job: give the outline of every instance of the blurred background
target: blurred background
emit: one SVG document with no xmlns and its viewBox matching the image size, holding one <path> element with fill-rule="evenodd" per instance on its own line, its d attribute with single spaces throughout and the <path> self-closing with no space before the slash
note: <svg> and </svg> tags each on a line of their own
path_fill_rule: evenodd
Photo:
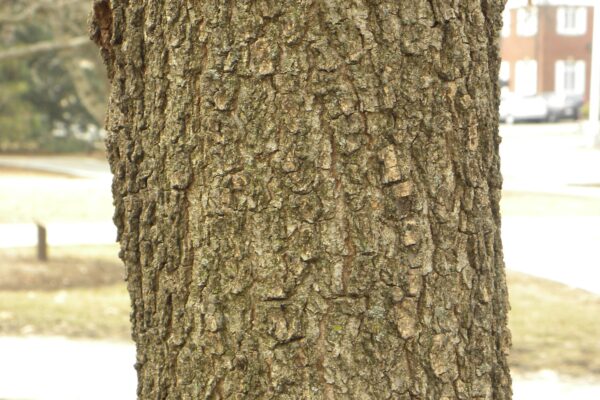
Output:
<svg viewBox="0 0 600 400">
<path fill-rule="evenodd" d="M 103 151 L 103 123 L 108 83 L 97 50 L 87 37 L 88 0 L 2 0 L 0 7 L 0 399 L 124 399 L 135 399 L 134 347 L 130 340 L 129 304 L 112 223 L 111 177 Z M 510 323 L 514 344 L 510 358 L 514 379 L 514 399 L 600 399 L 600 147 L 598 141 L 599 82 L 598 45 L 593 1 L 554 1 L 508 0 L 502 35 L 501 102 L 502 167 L 505 181 L 502 203 L 503 237 L 511 306 Z"/>
</svg>

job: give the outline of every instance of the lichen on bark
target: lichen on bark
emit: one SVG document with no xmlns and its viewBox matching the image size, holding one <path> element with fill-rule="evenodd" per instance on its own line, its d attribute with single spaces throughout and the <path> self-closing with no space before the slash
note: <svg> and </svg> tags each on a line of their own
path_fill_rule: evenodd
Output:
<svg viewBox="0 0 600 400">
<path fill-rule="evenodd" d="M 97 14 L 95 37 L 108 56 L 112 89 L 107 120 L 109 161 L 114 175 L 115 218 L 132 302 L 133 337 L 137 345 L 138 398 L 152 399 L 510 399 L 510 378 L 506 359 L 510 338 L 505 322 L 508 308 L 500 232 L 499 202 L 501 186 L 498 147 L 498 38 L 503 0 L 426 1 L 262 0 L 127 1 L 113 0 Z M 110 11 L 110 30 L 103 25 L 105 9 Z"/>
</svg>

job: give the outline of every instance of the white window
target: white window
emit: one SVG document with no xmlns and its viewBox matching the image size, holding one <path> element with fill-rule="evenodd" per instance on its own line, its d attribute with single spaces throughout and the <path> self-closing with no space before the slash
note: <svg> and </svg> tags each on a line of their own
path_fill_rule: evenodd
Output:
<svg viewBox="0 0 600 400">
<path fill-rule="evenodd" d="M 516 62 L 515 69 L 515 93 L 524 96 L 531 96 L 537 94 L 537 60 L 522 60 Z"/>
<path fill-rule="evenodd" d="M 555 65 L 555 92 L 566 94 L 575 94 L 582 95 L 585 93 L 586 81 L 586 65 L 585 61 L 570 61 L 558 60 Z"/>
<path fill-rule="evenodd" d="M 522 36 L 535 36 L 538 31 L 538 11 L 536 7 L 533 7 L 525 7 L 517 9 L 517 35 Z"/>
<path fill-rule="evenodd" d="M 509 37 L 511 33 L 511 10 L 506 8 L 502 15 L 503 17 L 502 37 Z"/>
<path fill-rule="evenodd" d="M 585 35 L 587 28 L 587 8 L 583 7 L 559 7 L 557 10 L 557 33 L 563 35 Z"/>
<path fill-rule="evenodd" d="M 501 86 L 506 86 L 510 80 L 510 62 L 508 61 L 502 61 L 500 67 L 499 75 L 499 79 L 501 83 Z"/>
</svg>

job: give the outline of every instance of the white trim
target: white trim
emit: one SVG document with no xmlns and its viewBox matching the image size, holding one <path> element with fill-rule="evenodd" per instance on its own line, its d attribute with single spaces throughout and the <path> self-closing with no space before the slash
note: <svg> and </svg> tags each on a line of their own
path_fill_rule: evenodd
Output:
<svg viewBox="0 0 600 400">
<path fill-rule="evenodd" d="M 563 60 L 559 60 L 555 62 L 555 81 L 554 92 L 557 93 L 563 93 L 565 84 L 564 80 L 565 76 L 565 61 Z"/>
<path fill-rule="evenodd" d="M 530 59 L 526 60 L 520 60 L 515 63 L 515 78 L 514 92 L 523 96 L 532 96 L 537 94 L 538 66 L 537 60 Z"/>
<path fill-rule="evenodd" d="M 589 119 L 586 131 L 586 135 L 591 145 L 600 145 L 600 23 L 594 23 L 593 31 L 592 50 L 592 58 L 590 67 L 591 75 L 589 91 L 590 100 L 589 103 Z M 593 17 L 594 21 L 600 21 L 600 3 L 595 4 Z"/>
<path fill-rule="evenodd" d="M 517 10 L 516 21 L 516 35 L 524 37 L 531 37 L 537 35 L 538 31 L 539 21 L 539 13 L 537 7 L 533 7 L 529 8 L 521 8 Z"/>
<path fill-rule="evenodd" d="M 586 80 L 586 62 L 583 60 L 578 60 L 575 64 L 575 93 L 581 95 L 585 95 L 587 83 Z"/>
<path fill-rule="evenodd" d="M 507 9 L 505 9 L 502 15 L 503 23 L 502 31 L 501 32 L 502 37 L 510 37 L 512 28 L 512 21 L 511 10 Z"/>
<path fill-rule="evenodd" d="M 499 72 L 499 79 L 504 82 L 509 82 L 511 78 L 511 69 L 510 71 L 511 66 L 510 62 L 506 60 L 502 60 Z"/>
<path fill-rule="evenodd" d="M 584 95 L 586 88 L 586 62 L 582 60 L 557 60 L 555 64 L 555 93 L 570 94 Z M 567 72 L 571 75 L 567 81 Z"/>
<path fill-rule="evenodd" d="M 543 6 L 545 5 L 554 6 L 593 6 L 600 0 L 508 0 L 505 9 L 514 9 L 528 6 L 531 1 L 531 5 Z"/>
<path fill-rule="evenodd" d="M 575 7 L 573 6 L 561 6 L 556 9 L 556 31 L 559 35 L 570 36 L 579 36 L 584 35 L 587 31 L 587 8 L 580 6 Z M 569 17 L 573 19 L 569 22 Z M 570 23 L 574 24 L 569 27 Z"/>
</svg>

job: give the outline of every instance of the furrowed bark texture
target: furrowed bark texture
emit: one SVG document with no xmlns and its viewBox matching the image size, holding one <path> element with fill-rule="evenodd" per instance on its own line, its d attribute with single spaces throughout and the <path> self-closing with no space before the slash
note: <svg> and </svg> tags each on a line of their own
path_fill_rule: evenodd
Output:
<svg viewBox="0 0 600 400">
<path fill-rule="evenodd" d="M 137 344 L 138 397 L 151 399 L 510 399 L 510 378 L 506 359 L 510 338 L 506 327 L 507 297 L 500 234 L 499 200 L 501 185 L 498 150 L 498 37 L 503 0 L 293 0 L 235 0 L 153 1 L 99 0 L 94 4 L 93 35 L 108 63 L 112 86 L 108 120 L 108 150 L 114 178 L 115 217 L 132 301 L 133 336 Z"/>
</svg>

